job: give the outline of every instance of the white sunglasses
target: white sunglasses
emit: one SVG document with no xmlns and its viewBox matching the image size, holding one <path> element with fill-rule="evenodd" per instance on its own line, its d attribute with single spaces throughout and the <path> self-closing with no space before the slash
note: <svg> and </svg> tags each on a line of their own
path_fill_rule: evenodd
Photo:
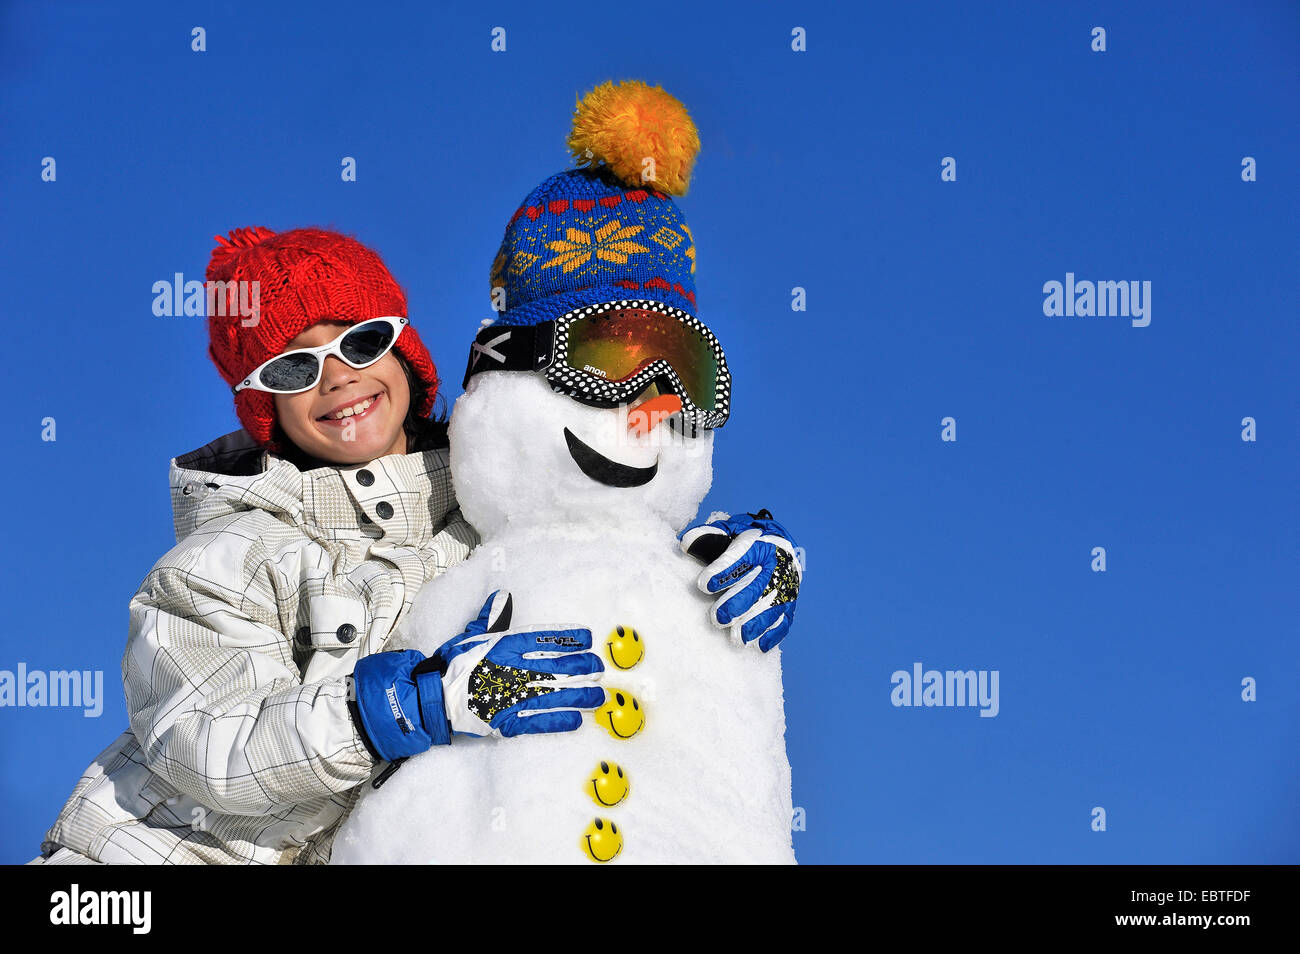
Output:
<svg viewBox="0 0 1300 954">
<path fill-rule="evenodd" d="M 326 355 L 335 355 L 353 368 L 361 369 L 375 363 L 391 350 L 401 332 L 410 323 L 405 316 L 382 316 L 359 323 L 348 329 L 331 343 L 315 348 L 299 349 L 282 353 L 259 366 L 240 384 L 232 387 L 232 393 L 237 393 L 246 388 L 280 394 L 300 393 L 314 387 L 320 379 Z"/>
</svg>

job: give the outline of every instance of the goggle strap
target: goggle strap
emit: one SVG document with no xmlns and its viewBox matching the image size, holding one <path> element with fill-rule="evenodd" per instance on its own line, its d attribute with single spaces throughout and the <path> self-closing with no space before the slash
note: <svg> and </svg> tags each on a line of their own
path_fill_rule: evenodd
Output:
<svg viewBox="0 0 1300 954">
<path fill-rule="evenodd" d="M 479 331 L 471 348 L 462 385 L 464 389 L 473 375 L 487 370 L 516 370 L 533 371 L 546 369 L 553 361 L 554 321 L 546 321 L 535 325 L 487 325 Z"/>
</svg>

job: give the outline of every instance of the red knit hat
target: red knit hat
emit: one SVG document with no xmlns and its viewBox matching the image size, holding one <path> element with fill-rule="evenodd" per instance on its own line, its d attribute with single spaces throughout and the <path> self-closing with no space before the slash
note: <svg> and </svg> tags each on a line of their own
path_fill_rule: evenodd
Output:
<svg viewBox="0 0 1300 954">
<path fill-rule="evenodd" d="M 225 297 L 224 315 L 208 314 L 209 354 L 224 379 L 232 387 L 265 361 L 282 352 L 290 341 L 322 319 L 356 323 L 382 316 L 407 316 L 406 296 L 377 254 L 351 237 L 325 229 L 303 228 L 280 233 L 261 227 L 234 229 L 227 238 L 219 236 L 205 275 L 208 281 L 227 282 Z M 259 444 L 277 454 L 283 450 L 272 437 L 276 417 L 274 394 L 249 388 L 235 395 L 236 413 L 243 427 Z M 394 346 L 428 390 L 418 413 L 421 418 L 430 415 L 439 382 L 433 360 L 412 325 L 407 324 Z M 258 282 L 258 316 L 246 326 L 239 308 L 240 282 Z M 252 292 L 245 290 L 245 307 Z"/>
</svg>

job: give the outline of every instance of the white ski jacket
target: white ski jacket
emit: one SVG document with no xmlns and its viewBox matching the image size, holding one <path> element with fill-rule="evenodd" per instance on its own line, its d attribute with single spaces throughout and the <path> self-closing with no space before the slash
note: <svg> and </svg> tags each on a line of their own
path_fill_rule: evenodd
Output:
<svg viewBox="0 0 1300 954">
<path fill-rule="evenodd" d="M 43 854 L 61 845 L 106 863 L 325 863 L 336 831 L 377 766 L 347 713 L 347 679 L 359 657 L 383 650 L 425 582 L 464 559 L 479 539 L 455 506 L 443 425 L 432 425 L 408 454 L 383 457 L 367 464 L 306 469 L 261 450 L 242 428 L 169 462 L 176 544 L 149 571 L 129 604 L 129 636 L 121 667 L 131 727 L 94 758 L 42 842 Z"/>
</svg>

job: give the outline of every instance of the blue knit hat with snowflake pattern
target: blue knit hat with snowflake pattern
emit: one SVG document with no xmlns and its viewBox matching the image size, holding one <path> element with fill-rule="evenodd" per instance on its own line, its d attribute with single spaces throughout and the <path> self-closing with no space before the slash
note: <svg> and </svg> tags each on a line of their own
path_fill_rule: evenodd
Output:
<svg viewBox="0 0 1300 954">
<path fill-rule="evenodd" d="M 667 92 L 637 80 L 599 85 L 578 101 L 568 144 L 580 167 L 550 176 L 534 189 L 512 216 L 491 269 L 490 282 L 497 325 L 529 325 L 559 317 L 578 307 L 627 299 L 653 300 L 696 316 L 695 249 L 692 233 L 670 195 L 685 195 L 699 143 L 698 133 L 684 106 Z"/>
</svg>

